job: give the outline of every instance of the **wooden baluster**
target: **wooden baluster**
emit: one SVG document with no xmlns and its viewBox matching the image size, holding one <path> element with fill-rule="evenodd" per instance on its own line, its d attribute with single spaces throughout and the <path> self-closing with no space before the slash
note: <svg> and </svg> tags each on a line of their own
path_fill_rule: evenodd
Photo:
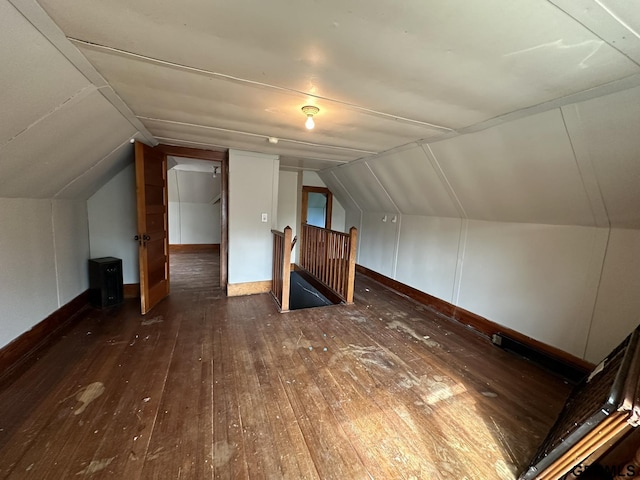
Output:
<svg viewBox="0 0 640 480">
<path fill-rule="evenodd" d="M 328 244 L 329 236 L 327 231 L 323 230 L 321 231 L 323 240 L 322 243 L 323 247 L 322 256 L 322 269 L 321 271 L 322 279 L 325 284 L 328 284 L 328 279 L 327 275 L 328 271 Z"/>
<path fill-rule="evenodd" d="M 355 276 L 356 254 L 357 244 L 357 230 L 355 227 L 351 227 L 349 234 L 349 248 L 348 273 L 346 303 L 353 303 L 354 290 Z"/>
<path fill-rule="evenodd" d="M 335 266 L 336 250 L 337 242 L 338 238 L 336 234 L 332 233 L 330 235 L 331 240 L 330 244 L 329 267 L 329 277 L 330 285 L 332 289 L 336 290 L 336 279 L 335 275 L 336 269 L 335 270 L 336 264 Z"/>
</svg>

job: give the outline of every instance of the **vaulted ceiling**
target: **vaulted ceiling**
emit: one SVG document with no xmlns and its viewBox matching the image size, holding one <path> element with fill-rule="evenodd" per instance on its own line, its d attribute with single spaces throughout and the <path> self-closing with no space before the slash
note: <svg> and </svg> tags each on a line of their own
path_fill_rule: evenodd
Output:
<svg viewBox="0 0 640 480">
<path fill-rule="evenodd" d="M 549 201 L 567 201 L 576 208 L 567 214 L 573 223 L 598 224 L 585 208 L 584 189 L 564 178 L 573 145 L 553 136 L 554 125 L 564 127 L 564 116 L 546 112 L 640 86 L 640 12 L 637 3 L 621 0 L 452 0 L 445 2 L 410 0 L 395 4 L 377 1 L 193 1 L 187 2 L 68 0 L 0 0 L 0 54 L 3 64 L 0 93 L 4 112 L 0 119 L 0 196 L 78 197 L 87 195 L 131 158 L 131 136 L 150 144 L 163 143 L 205 148 L 233 148 L 280 155 L 283 168 L 323 170 L 361 159 L 347 169 L 339 168 L 341 181 L 360 206 L 375 210 L 458 216 L 469 210 L 471 216 L 510 219 L 509 205 L 494 206 L 491 195 L 481 204 L 473 200 L 473 184 L 443 184 L 438 158 L 452 159 L 444 168 L 455 182 L 455 169 L 469 168 L 459 160 L 480 150 L 493 154 L 512 150 L 502 133 L 492 139 L 475 135 L 507 123 L 540 130 L 551 142 L 529 151 L 512 166 L 498 163 L 475 174 L 485 189 L 495 174 L 492 168 L 527 177 L 526 163 L 544 158 L 564 196 Z M 433 187 L 426 203 L 417 196 L 376 195 L 362 180 L 391 168 L 413 172 L 397 178 L 389 190 L 421 192 L 420 178 Z M 565 222 L 564 213 L 556 214 L 544 203 L 527 214 L 534 221 Z M 315 130 L 306 131 L 301 106 L 319 106 Z M 535 178 L 531 192 L 520 192 L 521 202 L 540 191 L 541 177 Z M 470 196 L 451 201 L 451 189 Z M 278 137 L 278 144 L 268 143 L 268 137 Z"/>
</svg>

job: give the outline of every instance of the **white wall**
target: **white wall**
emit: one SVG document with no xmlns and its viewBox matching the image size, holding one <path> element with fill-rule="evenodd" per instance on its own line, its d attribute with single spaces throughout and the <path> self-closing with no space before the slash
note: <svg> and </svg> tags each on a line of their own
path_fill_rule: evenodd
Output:
<svg viewBox="0 0 640 480">
<path fill-rule="evenodd" d="M 619 341 L 619 332 L 610 332 L 615 341 L 604 342 L 597 336 L 606 330 L 611 319 L 603 315 L 597 332 L 593 332 L 588 346 L 589 333 L 607 241 L 607 229 L 591 227 L 524 224 L 399 215 L 396 224 L 390 221 L 394 214 L 384 213 L 364 213 L 362 235 L 363 241 L 358 262 L 364 266 L 508 327 L 580 357 L 586 356 L 589 361 L 599 361 L 603 351 L 608 352 L 612 343 Z M 630 312 L 640 307 L 636 296 L 614 290 L 600 300 L 600 309 L 604 311 L 622 296 L 629 311 L 626 323 L 617 329 L 627 333 L 639 322 Z M 629 262 L 630 245 L 626 245 L 617 258 L 610 258 L 610 276 L 616 275 L 624 262 Z M 633 262 L 627 264 L 627 276 L 640 287 L 640 276 L 631 272 L 640 259 L 636 252 Z M 640 242 L 640 236 L 626 236 L 622 242 Z M 387 222 L 381 221 L 386 214 Z"/>
<path fill-rule="evenodd" d="M 640 323 L 640 230 L 635 230 L 614 228 L 610 233 L 601 279 L 586 351 L 587 358 L 597 362 L 603 358 Z"/>
<path fill-rule="evenodd" d="M 53 225 L 56 256 L 56 269 L 58 276 L 58 304 L 61 306 L 67 303 L 88 288 L 87 260 L 90 256 L 89 234 L 87 205 L 86 201 L 53 200 Z"/>
<path fill-rule="evenodd" d="M 398 256 L 396 268 L 396 279 L 419 290 L 428 292 L 437 297 L 452 303 L 453 298 L 463 221 L 461 219 L 453 218 L 430 217 L 411 215 L 401 216 L 401 222 L 398 249 L 402 254 Z"/>
<path fill-rule="evenodd" d="M 297 216 L 298 204 L 300 200 L 298 188 L 298 181 L 299 173 L 288 171 L 279 171 L 278 194 L 277 230 L 283 231 L 286 226 L 290 226 L 292 230 L 292 236 L 295 237 L 298 233 L 298 223 Z M 297 243 L 292 252 L 292 262 L 296 262 L 298 247 Z"/>
<path fill-rule="evenodd" d="M 229 150 L 229 250 L 228 255 L 229 273 L 228 284 L 233 284 L 271 280 L 272 274 L 272 235 L 271 230 L 278 225 L 277 216 L 279 161 L 277 156 Z M 267 213 L 269 220 L 265 223 L 261 222 L 261 213 Z"/>
<path fill-rule="evenodd" d="M 0 321 L 0 347 L 5 345 L 35 325 L 88 288 L 88 275 L 87 271 L 88 247 L 87 214 L 83 202 L 68 201 L 0 198 L 0 266 L 0 301 L 3 311 Z"/>
<path fill-rule="evenodd" d="M 219 198 L 221 188 L 220 177 L 213 178 L 211 173 L 188 171 L 180 171 L 172 169 L 168 171 L 169 213 L 169 243 L 175 245 L 186 244 L 220 244 L 221 238 L 221 206 Z"/>
<path fill-rule="evenodd" d="M 220 244 L 221 236 L 220 209 L 220 202 L 214 205 L 210 204 L 179 202 L 169 202 L 169 240 L 171 245 L 210 244 Z"/>
<path fill-rule="evenodd" d="M 529 336 L 562 349 L 581 358 L 584 354 L 608 232 L 604 229 L 584 227 L 468 221 L 468 229 L 459 261 L 461 268 L 459 288 L 455 304 Z"/>
<path fill-rule="evenodd" d="M 91 258 L 110 256 L 122 259 L 123 269 L 123 280 L 125 284 L 139 283 L 138 250 L 138 244 L 134 240 L 137 230 L 137 222 L 135 174 L 134 164 L 130 164 L 115 176 L 92 196 L 87 201 L 89 224 L 90 252 Z"/>
</svg>

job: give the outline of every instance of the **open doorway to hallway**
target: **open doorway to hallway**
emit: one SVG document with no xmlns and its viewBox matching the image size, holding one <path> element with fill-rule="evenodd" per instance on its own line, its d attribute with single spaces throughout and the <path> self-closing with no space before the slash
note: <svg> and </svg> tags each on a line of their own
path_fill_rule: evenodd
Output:
<svg viewBox="0 0 640 480">
<path fill-rule="evenodd" d="M 167 162 L 168 203 L 170 267 L 172 289 L 205 289 L 220 288 L 220 247 L 222 236 L 222 189 L 221 162 L 168 155 Z"/>
</svg>

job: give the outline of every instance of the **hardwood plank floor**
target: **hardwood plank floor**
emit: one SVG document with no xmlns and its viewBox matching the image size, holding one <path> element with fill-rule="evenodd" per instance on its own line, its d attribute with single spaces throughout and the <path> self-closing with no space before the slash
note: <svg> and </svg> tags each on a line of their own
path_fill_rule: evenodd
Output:
<svg viewBox="0 0 640 480">
<path fill-rule="evenodd" d="M 570 389 L 565 382 L 522 359 L 502 351 L 472 331 L 409 300 L 362 276 L 357 278 L 355 303 L 279 314 L 269 294 L 226 299 L 217 286 L 219 271 L 214 254 L 172 254 L 172 292 L 148 316 L 141 316 L 136 300 L 111 310 L 92 310 L 53 344 L 18 378 L 0 385 L 0 478 L 20 479 L 101 478 L 144 479 L 266 478 L 271 479 L 512 479 L 523 469 L 558 413 Z"/>
</svg>

